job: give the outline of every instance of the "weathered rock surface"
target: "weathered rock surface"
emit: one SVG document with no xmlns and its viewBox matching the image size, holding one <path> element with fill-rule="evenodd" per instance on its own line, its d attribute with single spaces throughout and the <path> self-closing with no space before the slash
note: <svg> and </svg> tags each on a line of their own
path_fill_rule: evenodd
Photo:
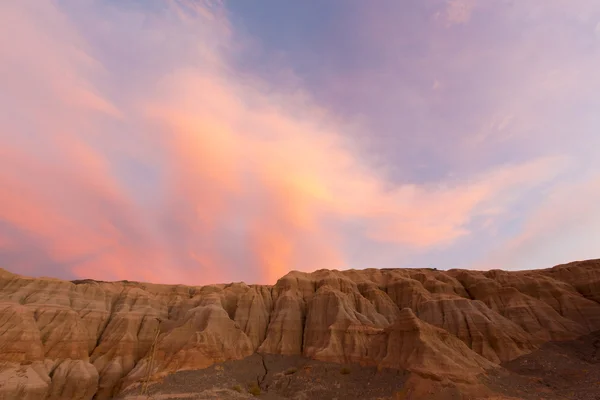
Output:
<svg viewBox="0 0 600 400">
<path fill-rule="evenodd" d="M 600 260 L 570 263 L 545 270 L 508 272 L 496 270 L 484 272 L 461 270 L 404 269 L 335 271 L 321 270 L 311 273 L 290 272 L 272 286 L 248 285 L 241 283 L 195 287 L 127 282 L 67 281 L 45 278 L 26 278 L 0 269 L 0 399 L 22 398 L 27 399 L 108 399 L 123 389 L 150 376 L 154 378 L 179 370 L 204 368 L 218 362 L 245 358 L 255 352 L 289 355 L 301 355 L 323 361 L 369 365 L 409 370 L 424 379 L 465 383 L 481 372 L 532 351 L 549 340 L 568 340 L 600 329 Z"/>
</svg>

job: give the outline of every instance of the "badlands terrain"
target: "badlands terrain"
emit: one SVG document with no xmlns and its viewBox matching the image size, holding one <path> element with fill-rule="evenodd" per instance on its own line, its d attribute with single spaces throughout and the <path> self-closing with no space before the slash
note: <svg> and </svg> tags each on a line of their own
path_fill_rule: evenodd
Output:
<svg viewBox="0 0 600 400">
<path fill-rule="evenodd" d="M 531 271 L 488 271 L 417 269 L 375 269 L 340 271 L 321 270 L 311 273 L 290 272 L 272 286 L 237 283 L 197 287 L 129 282 L 70 281 L 23 277 L 0 269 L 0 399 L 239 399 L 256 397 L 267 399 L 384 399 L 600 399 L 600 260 L 591 260 Z"/>
</svg>

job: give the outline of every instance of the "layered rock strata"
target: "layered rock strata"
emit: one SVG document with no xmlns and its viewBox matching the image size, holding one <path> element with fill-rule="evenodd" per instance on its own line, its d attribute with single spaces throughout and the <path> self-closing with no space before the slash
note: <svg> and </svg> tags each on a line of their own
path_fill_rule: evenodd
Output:
<svg viewBox="0 0 600 400">
<path fill-rule="evenodd" d="M 220 361 L 243 358 L 256 352 L 290 355 L 301 354 L 318 360 L 369 365 L 408 370 L 421 377 L 440 381 L 469 382 L 487 369 L 530 352 L 548 340 L 568 340 L 600 329 L 600 259 L 567 264 L 544 270 L 510 272 L 495 270 L 485 272 L 462 270 L 404 269 L 332 271 L 322 270 L 311 273 L 290 272 L 272 286 L 248 285 L 241 283 L 195 287 L 128 282 L 66 281 L 44 278 L 26 278 L 0 269 L 0 399 L 109 399 L 124 388 L 149 377 L 156 378 L 177 370 L 203 368 Z"/>
</svg>

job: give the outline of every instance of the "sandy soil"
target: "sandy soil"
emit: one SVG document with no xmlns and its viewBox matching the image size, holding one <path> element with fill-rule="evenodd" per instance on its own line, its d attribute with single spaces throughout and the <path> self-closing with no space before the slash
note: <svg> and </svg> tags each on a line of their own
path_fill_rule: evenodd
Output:
<svg viewBox="0 0 600 400">
<path fill-rule="evenodd" d="M 373 367 L 362 367 L 358 365 L 343 365 L 321 362 L 299 357 L 254 354 L 246 359 L 221 363 L 204 370 L 182 371 L 168 376 L 161 382 L 150 386 L 149 393 L 151 399 L 236 399 L 255 398 L 249 391 L 258 387 L 260 391 L 259 398 L 269 400 L 291 399 L 306 400 L 388 399 L 401 390 L 406 377 L 404 373 L 394 370 L 385 370 L 379 371 Z M 139 388 L 124 392 L 119 399 L 134 400 L 139 392 Z"/>
<path fill-rule="evenodd" d="M 547 343 L 538 350 L 534 352 L 503 364 L 504 369 L 489 374 L 486 380 L 487 385 L 496 391 L 525 399 L 571 400 L 600 400 L 600 331 L 573 341 Z"/>
<path fill-rule="evenodd" d="M 143 399 L 166 400 L 184 399 L 188 400 L 245 399 L 258 398 L 268 400 L 360 400 L 406 399 L 401 394 L 408 377 L 408 372 L 389 370 L 378 371 L 375 367 L 362 367 L 358 365 L 342 365 L 311 360 L 302 357 L 254 354 L 246 359 L 221 363 L 203 370 L 183 371 L 170 375 L 149 387 L 149 397 L 138 396 L 139 387 L 124 392 L 118 399 L 126 400 Z M 507 363 L 479 378 L 482 383 L 502 398 L 533 400 L 600 400 L 600 331 L 573 341 L 547 343 L 538 350 Z M 476 398 L 455 393 L 450 398 L 461 400 Z"/>
</svg>

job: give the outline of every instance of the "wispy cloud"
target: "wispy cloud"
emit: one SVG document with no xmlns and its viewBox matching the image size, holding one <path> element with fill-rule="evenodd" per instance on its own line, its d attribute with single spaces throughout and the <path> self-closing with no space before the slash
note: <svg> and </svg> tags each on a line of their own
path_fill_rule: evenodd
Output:
<svg viewBox="0 0 600 400">
<path fill-rule="evenodd" d="M 464 239 L 478 236 L 473 222 L 484 218 L 488 227 L 508 215 L 532 189 L 555 184 L 572 160 L 570 156 L 547 152 L 522 160 L 510 160 L 437 182 L 402 182 L 388 177 L 389 167 L 376 168 L 349 131 L 358 128 L 332 111 L 296 80 L 266 79 L 239 70 L 235 59 L 243 50 L 225 8 L 219 2 L 154 2 L 158 7 L 110 2 L 40 2 L 24 1 L 0 4 L 0 73 L 10 78 L 0 96 L 0 213 L 0 265 L 26 274 L 197 283 L 238 280 L 272 282 L 290 269 L 344 268 L 352 265 L 353 243 L 359 242 L 366 250 L 384 245 L 397 258 L 447 248 Z M 508 104 L 494 121 L 481 117 L 493 130 L 505 132 L 524 120 Z M 457 23 L 467 22 L 476 3 L 449 2 L 448 15 Z M 432 74 L 426 78 L 426 90 L 437 95 L 455 84 L 447 75 L 431 91 Z M 559 91 L 572 90 L 579 83 L 565 79 Z"/>
<path fill-rule="evenodd" d="M 555 264 L 598 257 L 597 244 L 600 239 L 600 213 L 597 208 L 597 203 L 600 198 L 600 176 L 592 175 L 575 181 L 575 182 L 554 187 L 547 195 L 545 201 L 526 218 L 518 234 L 506 242 L 500 244 L 483 259 L 478 261 L 478 265 L 493 268 L 511 268 L 515 269 L 548 267 Z"/>
<path fill-rule="evenodd" d="M 446 3 L 445 17 L 448 24 L 451 25 L 468 23 L 474 10 L 477 5 L 477 0 L 448 0 Z"/>
</svg>

